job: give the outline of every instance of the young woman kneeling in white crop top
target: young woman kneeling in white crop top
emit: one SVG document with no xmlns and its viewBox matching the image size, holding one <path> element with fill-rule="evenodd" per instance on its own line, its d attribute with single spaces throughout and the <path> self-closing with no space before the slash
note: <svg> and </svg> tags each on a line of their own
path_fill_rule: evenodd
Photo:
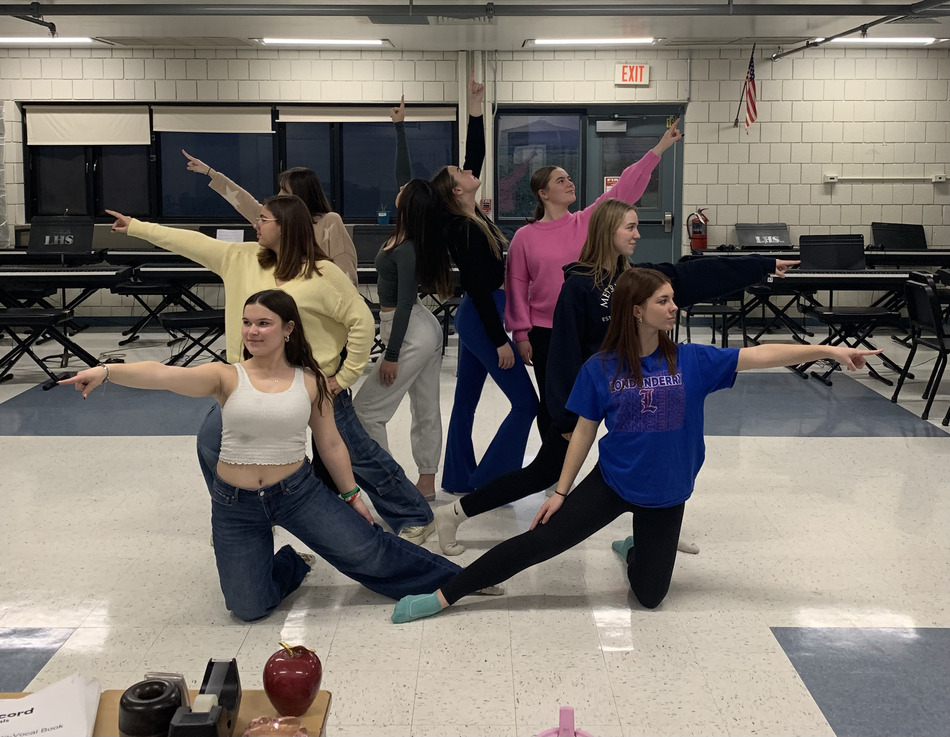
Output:
<svg viewBox="0 0 950 737">
<path fill-rule="evenodd" d="M 228 610 L 244 621 L 265 617 L 299 586 L 311 568 L 289 544 L 274 553 L 272 526 L 283 527 L 344 574 L 376 592 L 397 600 L 405 595 L 434 592 L 460 570 L 458 566 L 375 525 L 355 482 L 348 453 L 335 426 L 331 396 L 303 332 L 294 298 L 280 289 L 270 289 L 251 295 L 245 303 L 241 330 L 244 361 L 235 365 L 212 363 L 186 369 L 152 362 L 104 365 L 88 369 L 59 383 L 74 385 L 86 397 L 94 388 L 107 381 L 134 388 L 163 389 L 187 396 L 212 396 L 222 407 L 223 424 L 221 452 L 211 493 L 213 542 L 220 583 Z M 332 491 L 311 472 L 306 454 L 306 427 L 310 426 L 318 453 L 338 490 Z"/>
</svg>

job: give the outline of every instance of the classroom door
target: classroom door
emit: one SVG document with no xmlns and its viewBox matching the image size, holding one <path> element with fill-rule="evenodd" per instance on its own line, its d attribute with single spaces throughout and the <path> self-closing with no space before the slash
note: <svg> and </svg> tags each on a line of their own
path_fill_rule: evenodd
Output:
<svg viewBox="0 0 950 737">
<path fill-rule="evenodd" d="M 587 131 L 587 175 L 585 183 L 585 206 L 596 199 L 626 167 L 638 160 L 653 147 L 675 119 L 681 115 L 681 109 L 673 106 L 636 106 L 613 107 L 601 114 L 589 109 Z M 633 258 L 633 262 L 675 262 L 680 258 L 683 229 L 678 216 L 681 211 L 682 193 L 682 143 L 664 153 L 644 194 L 636 205 L 640 223 L 641 238 Z"/>
</svg>

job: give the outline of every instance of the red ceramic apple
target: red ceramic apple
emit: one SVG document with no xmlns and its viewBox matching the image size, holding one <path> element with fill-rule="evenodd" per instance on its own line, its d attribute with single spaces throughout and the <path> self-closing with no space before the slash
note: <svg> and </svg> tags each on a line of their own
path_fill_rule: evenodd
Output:
<svg viewBox="0 0 950 737">
<path fill-rule="evenodd" d="M 322 664 L 317 655 L 306 647 L 298 645 L 292 647 L 281 641 L 282 649 L 273 654 L 265 663 L 263 677 L 263 688 L 271 703 L 281 716 L 301 716 L 306 712 L 316 697 L 322 678 Z"/>
</svg>

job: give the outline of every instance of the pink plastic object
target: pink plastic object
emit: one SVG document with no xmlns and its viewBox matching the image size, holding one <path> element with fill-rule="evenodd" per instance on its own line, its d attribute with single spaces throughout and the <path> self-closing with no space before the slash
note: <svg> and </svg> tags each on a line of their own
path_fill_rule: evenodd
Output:
<svg viewBox="0 0 950 737">
<path fill-rule="evenodd" d="M 543 731 L 535 737 L 594 737 L 590 734 L 582 730 L 575 730 L 574 721 L 574 709 L 569 706 L 562 706 L 559 711 L 559 727 Z"/>
</svg>

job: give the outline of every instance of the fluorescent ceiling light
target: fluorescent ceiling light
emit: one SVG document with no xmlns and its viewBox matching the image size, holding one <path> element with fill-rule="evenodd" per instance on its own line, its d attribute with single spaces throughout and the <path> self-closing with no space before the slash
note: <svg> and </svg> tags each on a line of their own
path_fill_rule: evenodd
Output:
<svg viewBox="0 0 950 737">
<path fill-rule="evenodd" d="M 651 37 L 647 38 L 596 38 L 552 39 L 529 39 L 525 41 L 526 45 L 543 46 L 583 46 L 606 45 L 649 45 L 654 43 L 655 39 Z"/>
<path fill-rule="evenodd" d="M 42 36 L 40 37 L 0 37 L 0 45 L 18 44 L 31 45 L 56 44 L 79 44 L 96 43 L 95 39 L 84 37 L 62 37 Z"/>
<path fill-rule="evenodd" d="M 286 45 L 309 46 L 391 46 L 391 43 L 385 39 L 313 39 L 303 38 L 299 39 L 285 38 L 261 38 L 261 43 L 268 45 Z"/>
<path fill-rule="evenodd" d="M 906 38 L 894 37 L 872 37 L 851 36 L 832 39 L 827 43 L 876 44 L 905 45 L 929 45 L 939 40 L 935 38 L 911 37 Z"/>
</svg>

